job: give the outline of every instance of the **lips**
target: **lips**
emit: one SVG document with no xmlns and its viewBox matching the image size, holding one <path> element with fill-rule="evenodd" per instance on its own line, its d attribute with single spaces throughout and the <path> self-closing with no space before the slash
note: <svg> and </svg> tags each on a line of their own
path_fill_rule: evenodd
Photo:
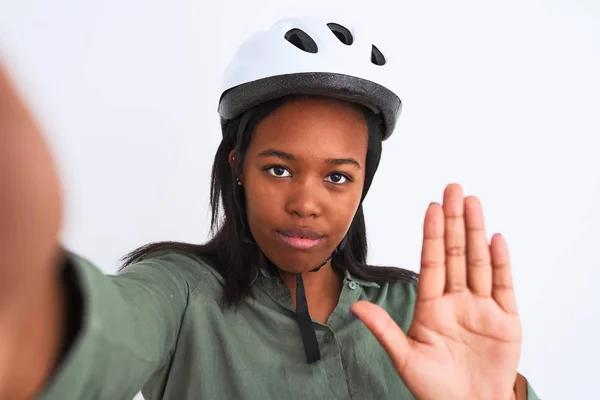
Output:
<svg viewBox="0 0 600 400">
<path fill-rule="evenodd" d="M 286 236 L 294 238 L 302 238 L 306 239 L 319 240 L 324 236 L 316 232 L 307 228 L 296 227 L 298 228 L 284 229 L 286 230 L 279 230 L 279 233 Z"/>
<path fill-rule="evenodd" d="M 278 230 L 278 236 L 283 243 L 297 250 L 308 250 L 318 245 L 323 237 L 321 234 L 307 228 L 291 228 L 293 229 Z"/>
</svg>

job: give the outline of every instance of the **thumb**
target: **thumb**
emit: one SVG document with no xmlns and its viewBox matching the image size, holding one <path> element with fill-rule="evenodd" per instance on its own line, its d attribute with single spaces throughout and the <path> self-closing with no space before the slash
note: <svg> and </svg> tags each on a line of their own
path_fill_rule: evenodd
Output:
<svg viewBox="0 0 600 400">
<path fill-rule="evenodd" d="M 351 306 L 351 311 L 361 320 L 377 339 L 384 348 L 390 357 L 399 373 L 404 370 L 410 349 L 410 340 L 407 336 L 383 308 L 377 305 L 367 301 L 358 301 Z"/>
</svg>

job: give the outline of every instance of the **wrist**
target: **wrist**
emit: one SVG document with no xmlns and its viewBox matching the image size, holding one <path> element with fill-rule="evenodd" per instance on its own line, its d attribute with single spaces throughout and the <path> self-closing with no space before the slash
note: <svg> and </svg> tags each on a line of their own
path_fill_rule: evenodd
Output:
<svg viewBox="0 0 600 400">
<path fill-rule="evenodd" d="M 518 373 L 514 385 L 511 400 L 527 400 L 528 395 L 527 394 L 527 381 L 523 375 Z"/>
<path fill-rule="evenodd" d="M 9 306 L 4 309 L 0 326 L 0 342 L 5 349 L 0 356 L 0 370 L 2 378 L 0 382 L 0 398 L 34 398 L 43 387 L 54 370 L 60 352 L 63 334 L 64 294 L 61 280 L 57 277 L 53 279 L 48 279 L 44 285 L 39 284 L 34 285 L 38 292 L 29 292 L 29 297 L 23 296 L 12 299 Z"/>
</svg>

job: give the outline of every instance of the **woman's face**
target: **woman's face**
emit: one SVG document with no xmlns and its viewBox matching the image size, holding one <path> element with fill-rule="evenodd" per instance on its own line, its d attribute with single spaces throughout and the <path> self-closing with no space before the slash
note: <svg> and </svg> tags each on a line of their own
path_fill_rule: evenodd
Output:
<svg viewBox="0 0 600 400">
<path fill-rule="evenodd" d="M 246 154 L 241 180 L 245 189 L 248 223 L 255 240 L 267 258 L 280 268 L 290 272 L 308 271 L 320 265 L 334 250 L 344 237 L 358 208 L 364 183 L 368 136 L 367 126 L 363 115 L 358 109 L 339 101 L 324 99 L 300 99 L 288 102 L 276 110 L 258 124 Z"/>
</svg>

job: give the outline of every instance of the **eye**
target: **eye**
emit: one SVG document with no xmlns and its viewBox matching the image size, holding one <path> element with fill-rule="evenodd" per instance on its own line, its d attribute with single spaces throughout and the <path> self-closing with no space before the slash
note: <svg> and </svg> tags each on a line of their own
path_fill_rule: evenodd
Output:
<svg viewBox="0 0 600 400">
<path fill-rule="evenodd" d="M 340 184 L 345 183 L 345 182 L 350 180 L 348 177 L 343 174 L 339 173 L 334 173 L 330 175 L 329 176 L 326 180 L 332 183 L 336 184 Z"/>
<path fill-rule="evenodd" d="M 290 176 L 290 175 L 289 171 L 285 168 L 281 166 L 271 166 L 264 169 L 267 171 L 273 176 L 278 177 L 285 177 Z M 287 173 L 289 175 L 284 175 Z"/>
</svg>

